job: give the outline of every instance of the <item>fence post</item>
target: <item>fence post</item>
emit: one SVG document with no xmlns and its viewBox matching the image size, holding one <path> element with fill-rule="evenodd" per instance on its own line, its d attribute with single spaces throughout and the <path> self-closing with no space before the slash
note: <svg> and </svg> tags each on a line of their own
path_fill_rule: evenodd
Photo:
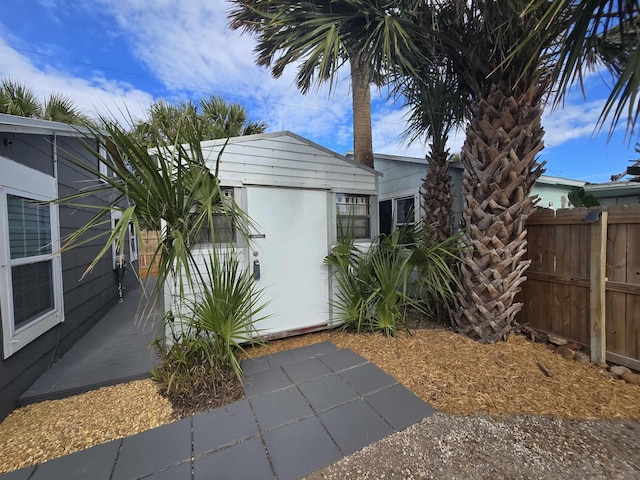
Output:
<svg viewBox="0 0 640 480">
<path fill-rule="evenodd" d="M 603 210 L 598 221 L 591 225 L 590 238 L 590 328 L 591 362 L 595 364 L 606 362 L 605 296 L 606 292 L 605 276 L 606 272 L 606 252 L 607 230 L 607 211 Z"/>
</svg>

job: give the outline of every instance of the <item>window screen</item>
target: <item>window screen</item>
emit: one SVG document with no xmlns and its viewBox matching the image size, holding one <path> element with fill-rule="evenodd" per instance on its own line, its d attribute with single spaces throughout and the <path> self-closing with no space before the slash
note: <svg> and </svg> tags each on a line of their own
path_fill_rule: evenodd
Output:
<svg viewBox="0 0 640 480">
<path fill-rule="evenodd" d="M 42 314 L 54 308 L 54 303 L 52 273 L 52 261 L 45 261 L 11 267 L 13 294 L 14 324 L 16 328 L 28 323 L 38 317 Z"/>
<path fill-rule="evenodd" d="M 364 195 L 346 194 L 336 194 L 337 216 L 337 229 L 339 238 L 351 235 L 355 239 L 365 239 L 370 238 L 370 213 L 369 196 Z"/>
</svg>

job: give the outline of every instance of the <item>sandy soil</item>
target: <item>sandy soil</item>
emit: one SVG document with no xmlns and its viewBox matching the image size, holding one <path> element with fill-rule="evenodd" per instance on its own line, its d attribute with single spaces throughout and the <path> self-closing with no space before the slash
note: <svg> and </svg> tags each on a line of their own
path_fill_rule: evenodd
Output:
<svg viewBox="0 0 640 480">
<path fill-rule="evenodd" d="M 378 478 L 386 472 L 396 478 L 501 478 L 582 478 L 640 478 L 639 456 L 640 434 L 640 387 L 606 377 L 600 368 L 563 359 L 542 346 L 515 335 L 497 345 L 481 345 L 444 328 L 413 329 L 411 336 L 401 335 L 397 340 L 374 334 L 355 334 L 338 331 L 317 333 L 274 342 L 248 351 L 254 356 L 329 340 L 340 348 L 350 348 L 382 368 L 442 413 L 346 458 L 338 464 L 315 474 L 314 478 Z M 149 379 L 99 390 L 67 399 L 40 403 L 16 410 L 0 424 L 0 474 L 161 425 L 174 419 L 169 402 L 159 395 L 155 384 Z M 591 460 L 595 470 L 578 473 L 571 464 L 562 463 L 554 449 L 545 459 L 552 461 L 548 477 L 540 469 L 505 471 L 499 467 L 511 458 L 513 438 L 518 438 L 520 448 L 533 459 L 531 465 L 548 465 L 535 456 L 536 452 L 556 447 L 556 443 L 543 441 L 548 436 L 560 439 L 568 459 L 609 457 L 608 465 L 618 466 L 607 476 L 599 476 L 604 470 Z M 423 452 L 432 452 L 433 464 L 423 461 L 410 464 L 403 463 L 413 450 L 405 445 L 421 446 Z M 448 452 L 453 470 L 440 471 L 444 451 Z M 495 471 L 497 476 L 478 476 L 472 465 L 481 464 L 484 473 Z M 384 455 L 386 468 L 373 460 L 383 454 L 385 449 L 400 456 Z M 613 443 L 618 450 L 606 450 L 594 441 Z M 552 374 L 549 378 L 539 369 L 538 362 L 543 363 Z M 563 476 L 561 465 L 567 465 L 572 476 Z M 595 419 L 625 419 L 617 421 L 584 422 Z M 356 470 L 339 470 L 345 463 Z M 595 429 L 599 435 L 583 433 Z M 528 465 L 520 461 L 513 468 Z M 492 457 L 498 462 L 492 468 Z"/>
</svg>

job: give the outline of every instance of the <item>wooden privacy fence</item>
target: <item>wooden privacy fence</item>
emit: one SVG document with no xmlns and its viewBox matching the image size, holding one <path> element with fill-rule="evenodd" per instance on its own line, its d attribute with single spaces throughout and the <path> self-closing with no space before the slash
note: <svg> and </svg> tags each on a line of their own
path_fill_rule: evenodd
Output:
<svg viewBox="0 0 640 480">
<path fill-rule="evenodd" d="M 142 252 L 139 256 L 140 266 L 140 277 L 143 279 L 149 276 L 157 276 L 158 272 L 157 260 L 152 263 L 153 256 L 159 242 L 159 232 L 153 231 L 141 231 L 141 237 L 143 244 Z"/>
<path fill-rule="evenodd" d="M 587 208 L 552 210 L 540 210 L 530 217 L 527 223 L 528 235 L 528 257 L 532 262 L 526 274 L 527 279 L 518 298 L 524 305 L 518 318 L 519 324 L 527 323 L 534 328 L 591 346 L 592 361 L 599 363 L 605 359 L 640 370 L 640 205 L 622 206 L 604 208 L 595 222 L 585 220 Z"/>
</svg>

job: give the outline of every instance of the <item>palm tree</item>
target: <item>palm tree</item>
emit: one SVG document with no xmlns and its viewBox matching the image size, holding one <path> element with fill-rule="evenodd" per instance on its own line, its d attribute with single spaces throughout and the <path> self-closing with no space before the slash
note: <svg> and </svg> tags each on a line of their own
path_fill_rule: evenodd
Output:
<svg viewBox="0 0 640 480">
<path fill-rule="evenodd" d="M 351 80 L 355 161 L 373 168 L 370 84 L 382 85 L 386 71 L 390 70 L 395 55 L 410 55 L 415 52 L 411 33 L 415 26 L 405 17 L 401 16 L 402 10 L 409 10 L 420 2 L 402 2 L 361 0 L 333 1 L 231 0 L 233 7 L 229 15 L 231 29 L 241 29 L 256 35 L 258 39 L 256 50 L 258 65 L 269 67 L 274 77 L 278 78 L 289 64 L 298 63 L 297 86 L 303 94 L 307 93 L 313 84 L 329 81 L 332 89 L 337 70 L 348 61 L 351 71 Z"/>
<path fill-rule="evenodd" d="M 73 102 L 70 98 L 61 94 L 53 93 L 46 99 L 43 105 L 32 91 L 23 84 L 17 81 L 6 78 L 0 82 L 0 113 L 8 114 L 25 117 L 40 118 L 46 120 L 78 125 L 85 125 L 91 121 Z"/>
<path fill-rule="evenodd" d="M 0 113 L 20 116 L 25 117 L 32 117 L 39 118 L 42 114 L 42 105 L 33 92 L 23 84 L 9 78 L 3 78 L 0 84 Z"/>
<path fill-rule="evenodd" d="M 621 0 L 556 0 L 539 20 L 539 28 L 559 22 L 565 22 L 568 26 L 558 50 L 552 78 L 556 92 L 555 105 L 561 104 L 572 87 L 576 83 L 583 88 L 583 74 L 600 66 L 605 67 L 612 75 L 614 84 L 600 117 L 599 126 L 603 126 L 608 117 L 611 121 L 610 134 L 620 122 L 626 122 L 627 132 L 633 134 L 640 110 L 640 6 L 637 1 Z M 531 35 L 522 40 L 521 48 L 526 49 L 529 43 L 536 40 Z M 546 0 L 531 0 L 529 8 L 536 9 Z"/>
<path fill-rule="evenodd" d="M 460 288 L 456 295 L 457 305 L 452 311 L 452 321 L 458 331 L 483 342 L 494 342 L 503 338 L 512 329 L 521 304 L 513 302 L 530 262 L 522 260 L 527 245 L 525 223 L 532 210 L 531 188 L 544 169 L 536 162 L 536 155 L 543 149 L 541 119 L 544 95 L 547 91 L 549 71 L 544 53 L 553 47 L 563 28 L 562 21 L 539 30 L 527 50 L 514 51 L 513 46 L 534 31 L 548 4 L 526 11 L 528 0 L 512 0 L 505 2 L 473 0 L 468 2 L 448 2 L 438 6 L 444 18 L 457 20 L 448 24 L 446 31 L 452 40 L 445 44 L 443 54 L 453 62 L 457 73 L 471 89 L 473 100 L 471 119 L 462 151 L 464 165 L 463 182 L 464 208 L 461 222 L 467 233 L 465 240 L 468 247 L 463 250 L 459 271 Z"/>
<path fill-rule="evenodd" d="M 191 101 L 182 101 L 177 104 L 173 104 L 161 99 L 154 102 L 148 110 L 149 120 L 136 122 L 131 130 L 131 135 L 138 140 L 148 145 L 153 145 L 160 140 L 172 143 L 187 144 L 196 132 L 201 141 L 261 133 L 267 129 L 268 125 L 264 122 L 248 120 L 247 113 L 245 107 L 238 103 L 229 103 L 220 97 L 212 96 L 201 99 L 198 105 Z M 189 124 L 189 128 L 183 127 Z"/>
<path fill-rule="evenodd" d="M 428 169 L 422 184 L 422 206 L 425 223 L 438 233 L 439 240 L 443 241 L 453 234 L 453 220 L 451 187 L 451 177 L 449 173 L 449 160 L 451 156 L 446 146 L 451 129 L 461 125 L 469 116 L 470 99 L 454 78 L 448 78 L 441 70 L 421 77 L 418 81 L 412 80 L 402 87 L 405 105 L 411 109 L 405 135 L 411 142 L 423 138 L 429 142 Z"/>
<path fill-rule="evenodd" d="M 416 67 L 417 75 L 410 75 L 396 80 L 395 94 L 400 93 L 405 100 L 405 107 L 409 107 L 410 114 L 404 135 L 411 142 L 422 138 L 429 142 L 428 169 L 422 185 L 422 206 L 425 223 L 435 231 L 442 242 L 453 234 L 453 220 L 451 186 L 451 177 L 449 173 L 450 152 L 446 147 L 450 130 L 460 126 L 470 118 L 471 92 L 469 86 L 464 83 L 465 79 L 457 74 L 451 59 L 439 55 L 444 45 L 432 34 L 423 39 L 422 46 L 425 58 L 431 58 L 433 62 Z M 431 26 L 434 30 L 446 24 L 443 12 L 424 9 L 421 22 Z M 431 15 L 431 20 L 425 23 L 426 15 Z"/>
<path fill-rule="evenodd" d="M 46 120 L 55 121 L 69 124 L 86 125 L 90 120 L 78 107 L 74 105 L 73 101 L 68 97 L 61 94 L 57 94 L 53 93 L 47 99 L 44 105 L 42 118 Z"/>
</svg>

